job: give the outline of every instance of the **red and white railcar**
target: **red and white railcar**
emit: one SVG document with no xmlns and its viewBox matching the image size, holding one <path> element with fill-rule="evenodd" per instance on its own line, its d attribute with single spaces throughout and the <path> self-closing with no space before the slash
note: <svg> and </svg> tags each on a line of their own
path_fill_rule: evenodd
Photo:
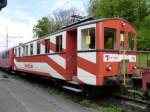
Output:
<svg viewBox="0 0 150 112">
<path fill-rule="evenodd" d="M 0 52 L 0 67 L 3 68 L 12 69 L 13 68 L 14 60 L 14 52 L 13 48 L 5 51 Z"/>
<path fill-rule="evenodd" d="M 96 86 L 102 86 L 106 84 L 107 80 L 113 78 L 118 77 L 118 74 L 121 74 L 121 68 L 123 59 L 127 61 L 127 69 L 126 74 L 131 75 L 134 73 L 135 66 L 136 62 L 136 46 L 137 34 L 135 29 L 130 23 L 125 20 L 117 18 L 113 18 L 111 19 L 106 19 L 92 20 L 72 25 L 61 30 L 57 32 L 36 40 L 20 45 L 14 48 L 15 55 L 14 62 L 14 70 L 32 73 L 36 75 L 40 75 L 69 81 L 73 81 L 79 84 L 84 84 Z M 125 50 L 127 52 L 121 52 Z"/>
</svg>

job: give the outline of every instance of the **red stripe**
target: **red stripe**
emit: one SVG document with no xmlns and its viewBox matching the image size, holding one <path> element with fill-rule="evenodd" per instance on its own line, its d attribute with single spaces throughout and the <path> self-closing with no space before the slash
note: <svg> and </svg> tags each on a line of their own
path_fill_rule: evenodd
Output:
<svg viewBox="0 0 150 112">
<path fill-rule="evenodd" d="M 96 76 L 97 72 L 97 68 L 96 64 L 82 58 L 78 56 L 77 61 L 78 59 L 78 65 L 77 63 L 78 67 L 79 67 L 85 70 L 86 71 L 92 73 L 90 74 L 95 74 Z"/>
<path fill-rule="evenodd" d="M 47 56 L 34 56 L 30 57 L 26 57 L 16 58 L 16 61 L 19 62 L 29 62 L 42 63 L 40 62 L 45 63 L 46 63 L 54 69 L 65 78 L 66 78 L 66 70 L 62 67 Z"/>
</svg>

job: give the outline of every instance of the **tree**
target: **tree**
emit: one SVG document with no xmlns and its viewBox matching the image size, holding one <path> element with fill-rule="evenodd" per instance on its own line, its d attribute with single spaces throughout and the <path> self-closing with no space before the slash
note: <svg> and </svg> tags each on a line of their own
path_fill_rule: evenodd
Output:
<svg viewBox="0 0 150 112">
<path fill-rule="evenodd" d="M 138 31 L 138 48 L 141 49 L 150 48 L 150 46 L 148 42 L 145 43 L 148 43 L 143 45 L 143 41 L 144 42 L 146 41 L 144 40 L 150 41 L 150 36 L 149 38 L 150 32 L 150 1 L 148 0 L 91 0 L 90 3 L 89 11 L 89 15 L 92 16 L 96 18 L 107 18 L 120 17 L 125 19 L 131 22 L 132 22 Z"/>
<path fill-rule="evenodd" d="M 73 23 L 73 20 L 71 16 L 76 14 L 77 10 L 74 8 L 66 10 L 56 10 L 53 14 L 53 15 L 47 17 L 43 17 L 40 21 L 39 19 L 37 25 L 35 25 L 33 31 L 34 29 L 35 34 L 39 37 L 55 32 L 61 28 L 62 26 L 70 24 L 72 21 Z"/>
</svg>

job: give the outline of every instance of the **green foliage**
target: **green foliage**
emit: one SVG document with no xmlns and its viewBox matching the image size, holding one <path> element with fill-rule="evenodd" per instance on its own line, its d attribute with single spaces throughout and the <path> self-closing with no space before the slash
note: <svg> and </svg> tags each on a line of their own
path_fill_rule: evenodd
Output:
<svg viewBox="0 0 150 112">
<path fill-rule="evenodd" d="M 99 107 L 98 106 L 94 101 L 89 100 L 85 99 L 85 100 L 80 101 L 80 105 L 84 107 L 95 108 Z"/>
<path fill-rule="evenodd" d="M 150 0 L 91 0 L 89 10 L 89 14 L 90 16 L 94 16 L 96 18 L 105 18 L 120 17 L 125 19 L 133 23 L 133 24 L 136 28 L 138 31 L 138 49 L 142 50 L 143 49 L 150 48 L 150 43 L 147 41 L 150 41 Z"/>
<path fill-rule="evenodd" d="M 123 112 L 121 108 L 119 107 L 104 107 L 103 109 L 99 109 L 99 111 L 97 112 Z"/>
<path fill-rule="evenodd" d="M 55 32 L 61 28 L 61 26 L 67 25 L 71 23 L 72 21 L 72 20 L 71 16 L 76 14 L 76 11 L 78 11 L 74 8 L 70 8 L 72 9 L 62 10 L 55 10 L 58 12 L 53 12 L 53 15 L 49 17 L 44 17 L 40 20 L 38 21 L 37 25 L 35 25 L 33 29 L 36 35 L 36 36 L 40 37 L 48 34 L 51 33 Z"/>
<path fill-rule="evenodd" d="M 48 17 L 43 17 L 40 21 L 39 19 L 37 25 L 35 25 L 35 29 L 34 29 L 37 36 L 40 37 L 46 35 L 50 33 L 52 33 L 58 30 L 60 26 L 58 22 L 53 19 L 49 19 Z"/>
</svg>

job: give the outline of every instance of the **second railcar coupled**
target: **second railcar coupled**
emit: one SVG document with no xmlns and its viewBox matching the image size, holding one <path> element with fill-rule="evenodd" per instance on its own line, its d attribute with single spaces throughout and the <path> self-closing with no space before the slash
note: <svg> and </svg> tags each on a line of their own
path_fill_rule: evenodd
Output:
<svg viewBox="0 0 150 112">
<path fill-rule="evenodd" d="M 136 68 L 136 48 L 137 34 L 135 29 L 130 23 L 125 20 L 118 18 L 112 18 L 108 19 L 104 19 L 92 20 L 83 22 L 69 26 L 57 32 L 29 42 L 20 45 L 13 48 L 14 52 L 14 56 L 9 57 L 13 58 L 13 62 L 12 66 L 13 70 L 25 72 L 29 73 L 33 73 L 35 75 L 39 75 L 59 79 L 70 82 L 73 82 L 79 85 L 103 86 L 111 84 L 111 80 L 118 79 L 118 77 L 123 77 L 123 72 L 122 68 L 124 60 L 126 64 L 126 72 L 125 70 L 126 75 L 133 75 Z"/>
</svg>

